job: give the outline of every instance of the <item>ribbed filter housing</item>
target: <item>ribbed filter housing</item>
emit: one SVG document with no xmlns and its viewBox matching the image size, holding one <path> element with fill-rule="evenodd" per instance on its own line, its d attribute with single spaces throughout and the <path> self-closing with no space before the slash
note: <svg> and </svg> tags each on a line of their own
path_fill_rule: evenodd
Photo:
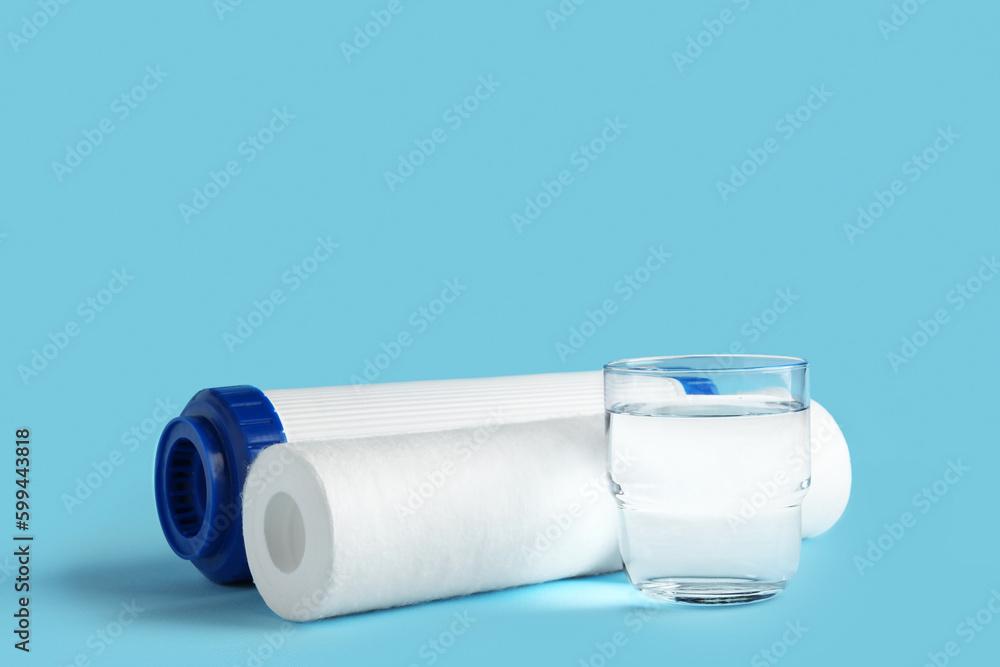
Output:
<svg viewBox="0 0 1000 667">
<path fill-rule="evenodd" d="M 405 432 L 417 433 L 478 426 L 490 420 L 506 423 L 517 423 L 544 419 L 603 413 L 603 379 L 600 371 L 467 379 L 424 381 L 263 391 L 280 417 L 287 441 L 294 442 L 342 437 L 347 438 L 383 435 Z"/>
</svg>

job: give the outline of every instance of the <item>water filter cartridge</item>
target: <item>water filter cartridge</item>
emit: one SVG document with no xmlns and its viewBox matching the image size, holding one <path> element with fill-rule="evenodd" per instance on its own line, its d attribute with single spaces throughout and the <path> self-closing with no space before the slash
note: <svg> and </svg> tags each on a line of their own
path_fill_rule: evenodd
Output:
<svg viewBox="0 0 1000 667">
<path fill-rule="evenodd" d="M 616 508 L 605 481 L 603 416 L 593 415 L 492 425 L 477 436 L 477 428 L 281 444 L 264 451 L 251 468 L 243 496 L 245 544 L 254 581 L 269 608 L 288 620 L 303 621 L 621 569 Z"/>
<path fill-rule="evenodd" d="M 251 581 L 242 535 L 241 494 L 249 466 L 262 450 L 276 443 L 437 431 L 467 427 L 478 428 L 500 419 L 508 423 L 603 413 L 602 375 L 596 371 L 485 378 L 425 381 L 263 391 L 249 385 L 200 390 L 183 409 L 182 415 L 165 425 L 156 453 L 154 486 L 159 518 L 166 539 L 177 555 L 192 562 L 203 574 L 219 584 Z"/>
<path fill-rule="evenodd" d="M 242 503 L 248 469 L 262 451 L 279 443 L 289 443 L 302 461 L 310 460 L 306 449 L 339 441 L 369 442 L 383 457 L 382 468 L 395 468 L 387 441 L 417 457 L 424 455 L 423 465 L 437 461 L 433 452 L 452 451 L 489 434 L 498 423 L 502 432 L 481 446 L 517 458 L 522 473 L 535 467 L 537 484 L 598 496 L 595 479 L 605 467 L 603 381 L 601 371 L 586 372 L 263 391 L 250 386 L 204 389 L 194 396 L 179 416 L 165 426 L 156 454 L 155 493 L 161 526 L 171 548 L 213 581 L 224 584 L 252 579 L 244 542 Z M 818 424 L 825 424 L 821 439 L 824 456 L 813 463 L 815 503 L 803 505 L 803 536 L 817 535 L 832 526 L 842 513 L 850 488 L 850 467 L 846 443 L 832 418 L 814 423 L 813 446 L 816 450 Z M 548 558 L 538 571 L 528 568 L 518 576 L 524 581 L 592 573 L 611 561 L 620 567 L 617 545 L 617 516 L 610 494 L 601 488 L 601 501 L 586 505 L 596 518 L 581 522 L 585 543 L 561 542 L 574 545 L 580 560 Z M 377 516 L 374 506 L 340 505 L 337 514 L 373 527 Z M 510 516 L 528 528 L 540 520 L 529 512 L 549 506 L 537 503 L 529 510 L 526 502 L 512 505 Z M 519 488 L 503 466 L 495 466 L 489 479 L 494 490 Z M 558 451 L 565 464 L 543 476 L 544 466 L 550 451 Z M 695 381 L 677 387 L 687 393 L 711 393 L 711 386 Z M 576 426 L 558 434 L 551 426 L 569 418 Z M 417 447 L 418 434 L 427 434 L 433 444 Z M 418 478 L 406 482 L 418 492 L 424 482 Z M 373 468 L 373 489 L 379 489 L 378 468 Z M 449 484 L 451 494 L 471 487 Z M 554 512 L 560 511 L 562 497 L 555 497 Z M 493 460 L 486 456 L 475 459 L 477 465 Z M 576 433 L 571 447 L 566 433 Z M 518 440 L 537 447 L 519 447 Z"/>
</svg>

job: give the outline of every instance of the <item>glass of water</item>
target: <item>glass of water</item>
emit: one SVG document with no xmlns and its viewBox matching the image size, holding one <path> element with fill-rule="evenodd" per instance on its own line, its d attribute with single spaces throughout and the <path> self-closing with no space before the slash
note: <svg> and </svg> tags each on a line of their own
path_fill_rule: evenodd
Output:
<svg viewBox="0 0 1000 667">
<path fill-rule="evenodd" d="M 621 515 L 620 547 L 628 577 L 639 590 L 652 597 L 682 603 L 705 604 L 743 603 L 770 598 L 783 590 L 797 569 L 801 543 L 801 504 L 810 483 L 810 421 L 807 361 L 798 358 L 750 355 L 712 355 L 644 358 L 612 362 L 604 367 L 606 424 L 609 447 L 608 470 Z"/>
</svg>

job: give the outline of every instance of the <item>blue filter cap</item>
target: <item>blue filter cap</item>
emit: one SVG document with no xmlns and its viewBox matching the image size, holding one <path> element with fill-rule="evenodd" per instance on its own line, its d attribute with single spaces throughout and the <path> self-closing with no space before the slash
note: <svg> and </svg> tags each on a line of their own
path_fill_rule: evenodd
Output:
<svg viewBox="0 0 1000 667">
<path fill-rule="evenodd" d="M 166 425 L 159 441 L 155 459 L 155 496 L 160 523 L 167 541 L 178 556 L 190 561 L 213 582 L 225 584 L 251 581 L 251 575 L 247 561 L 242 532 L 241 494 L 249 467 L 260 451 L 269 446 L 286 440 L 279 417 L 263 392 L 253 386 L 233 386 L 201 390 L 188 402 L 181 414 Z"/>
<path fill-rule="evenodd" d="M 718 389 L 711 379 L 707 378 L 694 377 L 690 378 L 682 377 L 677 379 L 684 388 L 686 394 L 691 395 L 718 395 Z"/>
</svg>

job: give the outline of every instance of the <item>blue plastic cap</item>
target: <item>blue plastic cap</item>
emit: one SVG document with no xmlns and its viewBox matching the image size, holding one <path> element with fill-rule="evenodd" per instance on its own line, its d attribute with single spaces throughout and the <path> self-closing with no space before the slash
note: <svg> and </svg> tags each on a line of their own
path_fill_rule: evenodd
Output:
<svg viewBox="0 0 1000 667">
<path fill-rule="evenodd" d="M 715 384 L 708 378 L 693 377 L 691 378 L 684 377 L 680 378 L 676 378 L 683 386 L 687 395 L 718 395 L 718 390 Z"/>
<path fill-rule="evenodd" d="M 161 527 L 170 546 L 180 557 L 190 561 L 211 580 L 217 583 L 237 583 L 251 580 L 242 534 L 241 494 L 249 466 L 263 448 L 286 440 L 279 417 L 264 393 L 250 385 L 200 390 L 187 404 L 181 414 L 166 425 L 160 438 L 155 460 L 155 496 Z"/>
</svg>

